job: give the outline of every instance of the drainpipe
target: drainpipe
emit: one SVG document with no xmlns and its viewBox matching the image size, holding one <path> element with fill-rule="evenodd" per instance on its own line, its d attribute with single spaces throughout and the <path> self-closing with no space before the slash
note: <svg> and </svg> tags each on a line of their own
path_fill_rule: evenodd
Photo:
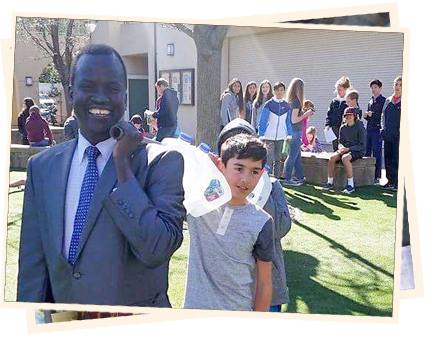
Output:
<svg viewBox="0 0 446 345">
<path fill-rule="evenodd" d="M 158 78 L 157 59 L 157 23 L 154 23 L 154 66 L 155 72 L 154 77 L 155 75 L 155 82 Z M 155 93 L 155 103 L 157 98 L 156 90 Z M 149 86 L 153 88 L 153 85 L 151 85 Z"/>
</svg>

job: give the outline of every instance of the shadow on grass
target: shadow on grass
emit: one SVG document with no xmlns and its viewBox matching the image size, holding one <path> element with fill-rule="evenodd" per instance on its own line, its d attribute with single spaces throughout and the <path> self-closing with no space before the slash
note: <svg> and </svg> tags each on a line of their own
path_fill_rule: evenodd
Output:
<svg viewBox="0 0 446 345">
<path fill-rule="evenodd" d="M 340 220 L 339 216 L 335 215 L 333 209 L 325 205 L 326 204 L 345 209 L 355 211 L 360 210 L 353 198 L 357 197 L 364 200 L 380 200 L 389 207 L 396 208 L 397 204 L 396 197 L 392 192 L 386 191 L 376 186 L 372 186 L 358 187 L 354 193 L 350 196 L 345 194 L 341 194 L 331 191 L 325 191 L 316 186 L 307 184 L 306 186 L 292 187 L 285 186 L 284 189 L 288 202 L 291 206 L 296 207 L 303 212 L 311 214 L 320 214 L 334 220 Z"/>
<path fill-rule="evenodd" d="M 287 312 L 302 312 L 297 305 L 297 301 L 301 301 L 306 304 L 309 313 L 314 314 L 345 315 L 357 315 L 359 314 L 371 316 L 392 316 L 392 312 L 378 309 L 372 306 L 359 303 L 327 288 L 320 284 L 314 279 L 317 275 L 317 271 L 319 264 L 319 260 L 312 256 L 305 254 L 292 251 L 284 251 L 285 264 L 287 269 L 287 280 L 289 289 L 290 301 L 287 307 Z M 353 288 L 358 289 L 370 290 L 370 287 L 360 285 Z"/>
<path fill-rule="evenodd" d="M 20 225 L 22 219 L 22 215 L 20 214 L 16 216 L 15 219 L 12 220 L 7 223 L 8 228 L 9 227 L 15 225 Z M 17 224 L 18 223 L 20 224 Z"/>
<path fill-rule="evenodd" d="M 331 248 L 339 252 L 347 258 L 351 260 L 354 260 L 386 276 L 393 279 L 394 277 L 392 273 L 388 272 L 380 267 L 367 260 L 358 254 L 350 250 L 341 244 L 335 241 L 313 229 L 295 220 L 295 224 L 296 224 L 303 229 L 323 239 L 329 243 Z"/>
</svg>

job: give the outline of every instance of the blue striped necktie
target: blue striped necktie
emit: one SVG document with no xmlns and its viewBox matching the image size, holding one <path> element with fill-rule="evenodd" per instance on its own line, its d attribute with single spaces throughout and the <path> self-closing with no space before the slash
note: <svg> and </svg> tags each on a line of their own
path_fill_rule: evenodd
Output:
<svg viewBox="0 0 446 345">
<path fill-rule="evenodd" d="M 82 184 L 79 201 L 74 222 L 74 228 L 70 244 L 68 259 L 68 262 L 72 265 L 74 265 L 77 251 L 83 229 L 95 187 L 97 184 L 99 176 L 96 160 L 100 153 L 100 151 L 94 146 L 88 146 L 85 151 L 88 157 L 88 163 Z"/>
</svg>

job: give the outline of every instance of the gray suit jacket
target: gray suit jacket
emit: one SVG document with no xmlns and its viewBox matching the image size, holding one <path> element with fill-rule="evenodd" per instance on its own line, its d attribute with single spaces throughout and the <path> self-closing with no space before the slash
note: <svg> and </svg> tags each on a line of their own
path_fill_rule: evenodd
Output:
<svg viewBox="0 0 446 345">
<path fill-rule="evenodd" d="M 155 144 L 141 145 L 131 159 L 131 166 L 136 178 L 118 186 L 116 171 L 112 156 L 104 168 L 93 196 L 79 246 L 75 266 L 70 266 L 62 253 L 64 229 L 65 197 L 70 165 L 77 143 L 76 139 L 55 146 L 32 157 L 28 164 L 20 243 L 17 302 L 46 302 L 106 305 L 126 305 L 164 307 L 171 306 L 167 296 L 169 259 L 182 243 L 182 223 L 186 213 L 183 205 L 184 193 L 182 182 L 184 164 L 182 156 L 177 151 L 170 151 L 164 146 Z"/>
</svg>

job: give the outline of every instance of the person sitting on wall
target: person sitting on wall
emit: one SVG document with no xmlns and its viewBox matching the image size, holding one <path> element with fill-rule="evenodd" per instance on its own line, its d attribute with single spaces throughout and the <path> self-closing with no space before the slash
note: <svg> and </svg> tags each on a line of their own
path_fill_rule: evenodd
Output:
<svg viewBox="0 0 446 345">
<path fill-rule="evenodd" d="M 31 146 L 39 147 L 44 146 L 53 146 L 54 142 L 53 135 L 45 118 L 41 116 L 39 107 L 34 105 L 30 109 L 30 115 L 26 122 L 25 128 L 26 128 L 28 140 Z"/>
</svg>

